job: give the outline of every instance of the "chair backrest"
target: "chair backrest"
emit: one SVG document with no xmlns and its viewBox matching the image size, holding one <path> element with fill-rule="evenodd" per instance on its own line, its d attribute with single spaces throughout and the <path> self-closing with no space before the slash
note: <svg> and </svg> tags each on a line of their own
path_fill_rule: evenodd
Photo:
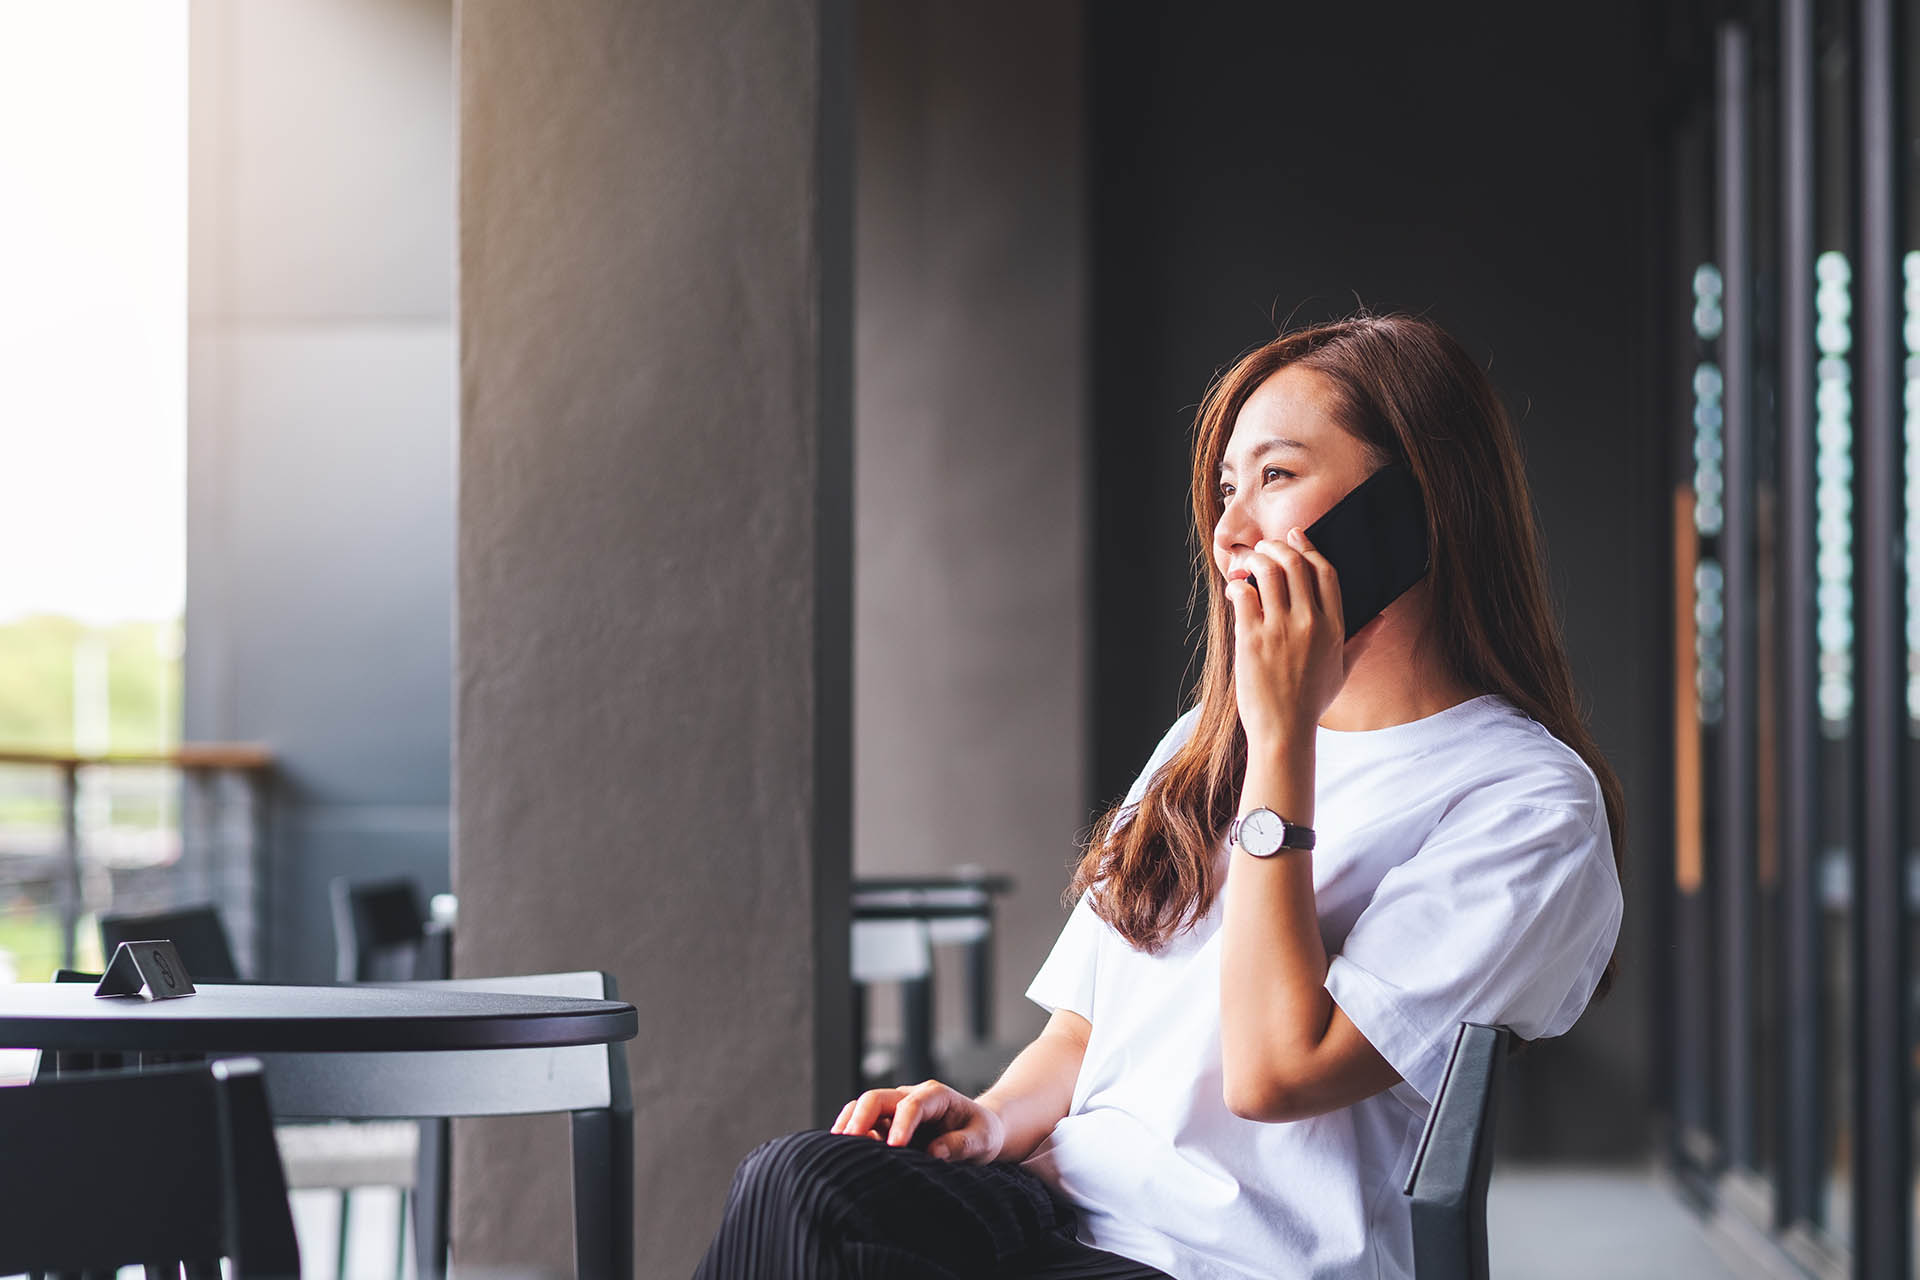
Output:
<svg viewBox="0 0 1920 1280">
<path fill-rule="evenodd" d="M 1410 1197 L 1416 1280 L 1487 1280 L 1486 1198 L 1493 1157 L 1494 1103 L 1511 1033 L 1505 1027 L 1461 1022 L 1438 1095 L 1430 1111 L 1403 1191 Z"/>
<path fill-rule="evenodd" d="M 227 1258 L 234 1276 L 298 1276 L 299 1257 L 259 1063 L 245 1058 L 136 1072 L 103 1072 L 0 1091 L 0 1274 L 45 1271 L 106 1271 L 125 1265 L 171 1260 L 206 1265 Z"/>
<path fill-rule="evenodd" d="M 416 882 L 408 878 L 356 882 L 340 876 L 331 882 L 330 889 L 336 946 L 336 977 L 340 982 L 402 981 L 424 976 L 417 971 L 421 947 L 426 935 L 427 917 Z"/>
<path fill-rule="evenodd" d="M 540 1113 L 631 1106 L 624 1043 L 553 1048 L 378 1053 L 262 1054 L 278 1117 L 306 1119 L 395 1119 Z M 457 991 L 618 999 L 613 977 L 598 971 L 449 980 L 405 985 Z"/>
<path fill-rule="evenodd" d="M 233 982 L 241 977 L 229 937 L 217 908 L 211 904 L 194 904 L 160 912 L 111 914 L 103 915 L 99 921 L 103 963 L 110 960 L 121 942 L 160 939 L 170 939 L 194 982 Z"/>
<path fill-rule="evenodd" d="M 632 1274 L 632 1106 L 625 1043 L 554 1048 L 424 1052 L 263 1055 L 278 1116 L 305 1119 L 423 1118 L 571 1112 L 575 1170 L 574 1193 L 576 1274 L 590 1279 L 629 1280 Z M 447 1255 L 447 1128 L 425 1124 L 416 1176 L 418 1275 L 436 1278 Z M 600 971 L 406 983 L 453 991 L 618 999 L 614 978 Z"/>
<path fill-rule="evenodd" d="M 931 936 L 926 921 L 906 919 L 854 920 L 851 926 L 850 971 L 853 982 L 867 984 L 925 978 L 932 970 Z"/>
</svg>

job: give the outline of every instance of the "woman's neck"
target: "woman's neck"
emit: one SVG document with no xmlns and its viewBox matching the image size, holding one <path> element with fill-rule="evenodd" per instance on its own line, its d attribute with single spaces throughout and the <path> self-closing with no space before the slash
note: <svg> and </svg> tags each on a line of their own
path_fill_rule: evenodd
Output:
<svg viewBox="0 0 1920 1280">
<path fill-rule="evenodd" d="M 1414 721 L 1438 713 L 1478 695 L 1480 691 L 1452 682 L 1442 686 L 1429 683 L 1400 688 L 1375 686 L 1357 689 L 1351 679 L 1318 721 L 1321 726 L 1335 731 L 1354 732 L 1385 728 Z"/>
<path fill-rule="evenodd" d="M 1429 614 L 1425 583 L 1408 592 L 1384 611 L 1379 625 L 1357 655 L 1349 652 L 1350 669 L 1340 692 L 1319 719 L 1320 726 L 1336 731 L 1353 732 L 1385 728 L 1430 716 L 1486 692 L 1461 682 L 1446 667 L 1434 643 L 1421 641 Z"/>
</svg>

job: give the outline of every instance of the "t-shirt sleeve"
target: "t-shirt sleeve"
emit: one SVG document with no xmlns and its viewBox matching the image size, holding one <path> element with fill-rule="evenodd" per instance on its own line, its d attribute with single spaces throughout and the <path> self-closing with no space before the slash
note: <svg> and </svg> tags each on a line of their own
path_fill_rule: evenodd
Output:
<svg viewBox="0 0 1920 1280">
<path fill-rule="evenodd" d="M 1110 928 L 1093 912 L 1089 895 L 1084 893 L 1072 910 L 1054 946 L 1027 989 L 1026 996 L 1050 1012 L 1064 1007 L 1092 1021 L 1099 940 Z M 1122 802 L 1123 811 L 1136 808 L 1155 773 L 1167 762 L 1191 733 L 1198 709 L 1191 709 L 1174 722 L 1158 744 Z M 1127 813 L 1116 821 L 1124 823 Z"/>
<path fill-rule="evenodd" d="M 1083 895 L 1070 914 L 1057 941 L 1026 991 L 1027 997 L 1051 1013 L 1065 1007 L 1092 1022 L 1099 937 L 1106 925 L 1093 913 L 1088 895 Z"/>
<path fill-rule="evenodd" d="M 1580 811 L 1511 803 L 1477 806 L 1463 802 L 1443 819 L 1413 857 L 1388 871 L 1331 962 L 1324 986 L 1359 1031 L 1430 1105 L 1435 1099 L 1460 1022 L 1501 1025 L 1527 1040 L 1563 1034 L 1579 1019 L 1612 953 L 1622 919 L 1623 901 L 1604 817 L 1593 819 Z"/>
</svg>

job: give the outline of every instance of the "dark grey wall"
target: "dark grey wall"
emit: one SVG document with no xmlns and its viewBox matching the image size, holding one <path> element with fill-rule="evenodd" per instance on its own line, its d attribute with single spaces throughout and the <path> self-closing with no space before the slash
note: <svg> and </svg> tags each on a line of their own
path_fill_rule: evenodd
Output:
<svg viewBox="0 0 1920 1280">
<path fill-rule="evenodd" d="M 447 888 L 451 654 L 453 435 L 451 6 L 448 0 L 290 0 L 270 7 L 233 0 L 193 0 L 190 33 L 189 441 L 185 728 L 189 740 L 259 740 L 280 758 L 273 973 L 294 980 L 326 980 L 333 974 L 326 883 L 334 875 L 413 874 L 429 893 Z"/>
<path fill-rule="evenodd" d="M 764 0 L 744 5 L 586 0 L 560 8 L 468 0 L 459 7 L 461 375 L 455 881 L 461 904 L 455 968 L 464 974 L 606 968 L 638 1009 L 643 1034 L 631 1047 L 637 1137 L 636 1276 L 689 1275 L 715 1226 L 737 1161 L 778 1133 L 831 1122 L 851 1074 L 847 954 L 851 762 L 851 15 L 833 0 Z M 565 1120 L 456 1126 L 453 1225 L 457 1265 L 570 1271 Z"/>
<path fill-rule="evenodd" d="M 855 493 L 856 635 L 855 869 L 864 875 L 933 873 L 970 863 L 1013 876 L 1017 889 L 999 904 L 996 1037 L 1022 1042 L 1040 1029 L 1045 1015 L 1021 996 L 1065 919 L 1060 900 L 1086 796 L 1087 567 L 1085 273 L 1080 5 L 868 0 L 858 8 Z M 937 985 L 943 1034 L 958 1033 L 963 973 L 942 953 Z M 893 1006 L 875 1001 L 875 1029 L 885 1030 Z"/>
<path fill-rule="evenodd" d="M 1666 528 L 1661 424 L 1645 414 L 1645 98 L 1633 5 L 1570 11 L 1506 0 L 1469 9 L 1401 3 L 1350 8 L 1222 4 L 1090 7 L 1089 118 L 1092 151 L 1095 609 L 1092 739 L 1094 797 L 1117 798 L 1177 711 L 1189 657 L 1188 427 L 1211 374 L 1285 322 L 1304 323 L 1366 305 L 1426 311 L 1483 358 L 1518 419 L 1574 666 L 1599 743 L 1623 778 L 1630 826 L 1620 985 L 1568 1036 L 1517 1059 L 1502 1137 L 1509 1148 L 1541 1154 L 1629 1155 L 1645 1143 L 1649 1038 L 1646 986 L 1665 949 L 1643 931 L 1659 876 L 1635 878 L 1633 852 L 1663 841 Z"/>
</svg>

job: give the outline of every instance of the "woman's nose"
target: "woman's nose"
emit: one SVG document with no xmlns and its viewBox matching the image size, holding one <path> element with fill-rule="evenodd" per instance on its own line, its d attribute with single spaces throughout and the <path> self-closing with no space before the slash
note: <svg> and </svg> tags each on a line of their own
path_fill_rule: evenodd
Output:
<svg viewBox="0 0 1920 1280">
<path fill-rule="evenodd" d="M 1250 547 L 1259 540 L 1259 533 L 1244 504 L 1236 494 L 1228 500 L 1216 525 L 1214 539 L 1217 548 L 1224 552 L 1230 552 L 1236 546 Z"/>
</svg>

